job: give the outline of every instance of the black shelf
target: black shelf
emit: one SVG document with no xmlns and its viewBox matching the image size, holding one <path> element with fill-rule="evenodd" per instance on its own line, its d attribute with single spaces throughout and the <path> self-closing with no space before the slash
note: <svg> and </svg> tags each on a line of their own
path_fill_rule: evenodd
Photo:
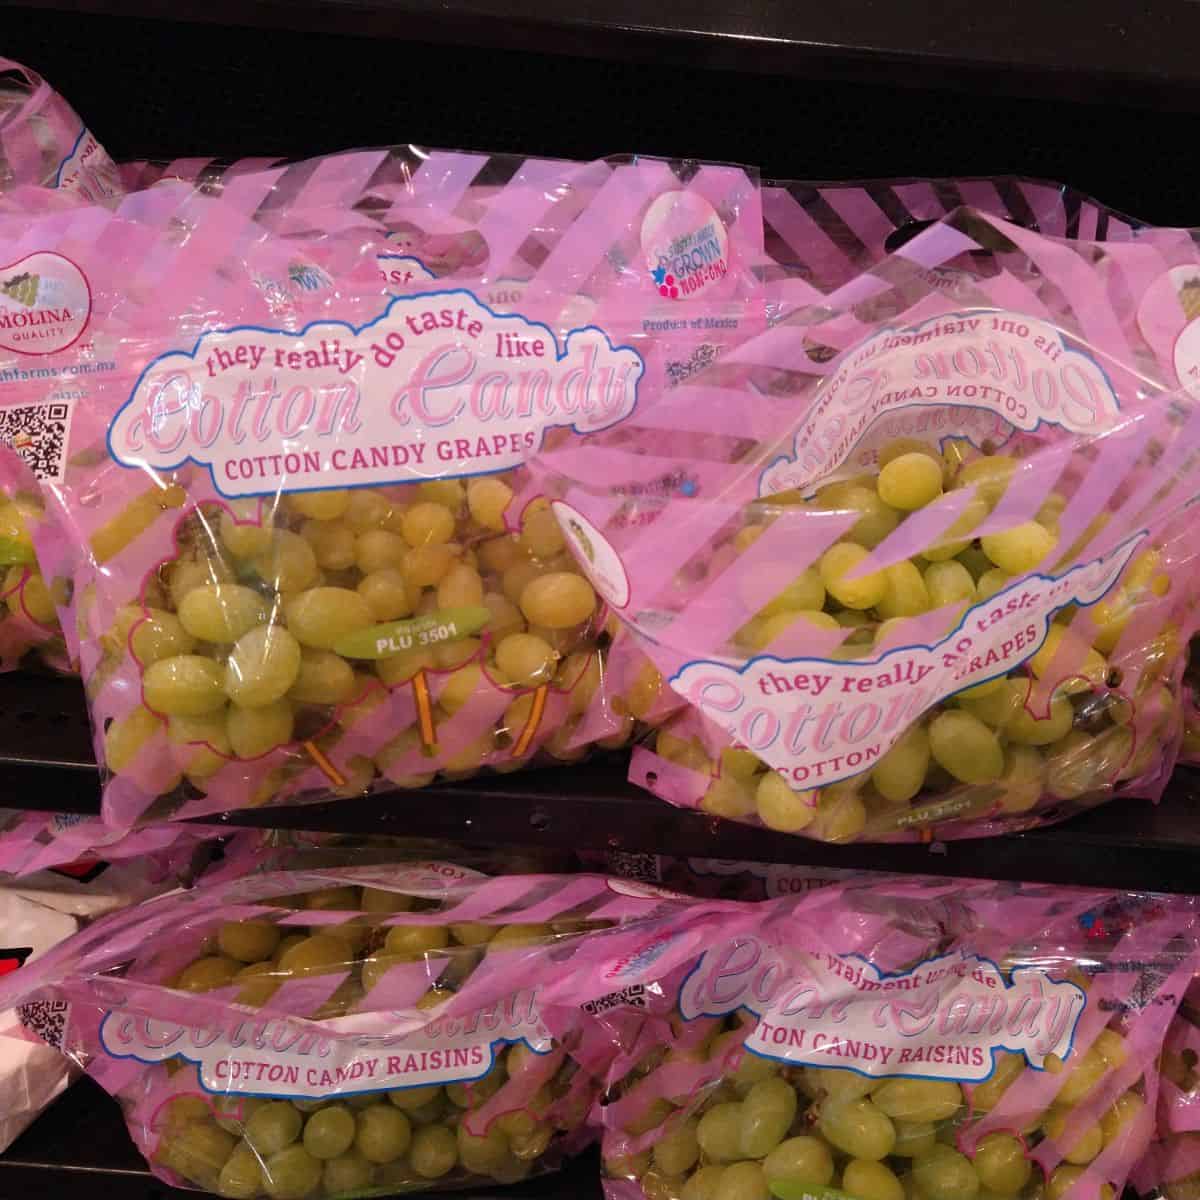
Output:
<svg viewBox="0 0 1200 1200">
<path fill-rule="evenodd" d="M 57 1101 L 0 1157 L 0 1196 L 41 1200 L 92 1200 L 100 1194 L 107 1200 L 182 1200 L 199 1194 L 169 1187 L 151 1174 L 129 1137 L 118 1104 L 97 1085 L 85 1078 L 79 1081 Z M 600 1200 L 599 1161 L 594 1152 L 587 1152 L 568 1164 L 562 1172 L 535 1178 L 514 1186 L 478 1186 L 448 1194 L 468 1200 Z M 429 1200 L 444 1193 L 405 1193 L 406 1200 Z M 69 1156 L 69 1165 L 64 1165 L 64 1150 Z"/>
<path fill-rule="evenodd" d="M 356 801 L 244 810 L 202 820 L 230 827 L 286 828 L 332 832 L 361 832 L 449 839 L 473 846 L 524 843 L 574 851 L 617 851 L 856 869 L 1046 882 L 1173 892 L 1195 892 L 1200 885 L 1200 773 L 1178 771 L 1161 805 L 1135 801 L 1112 802 L 1062 824 L 1004 837 L 927 845 L 862 843 L 831 845 L 677 810 L 628 783 L 622 760 L 599 759 L 567 768 L 538 770 L 439 785 L 413 792 L 386 792 Z M 0 779 L 7 806 L 98 813 L 99 790 L 79 684 L 61 679 L 8 674 L 0 679 Z"/>
<path fill-rule="evenodd" d="M 1072 95 L 1088 101 L 1127 103 L 1195 93 L 1189 103 L 1200 102 L 1200 66 L 1191 50 L 1200 38 L 1200 8 L 1190 0 L 1157 0 L 1152 7 L 1119 0 L 1097 0 L 1084 10 L 1063 0 L 1017 0 L 989 5 L 973 0 L 951 0 L 943 5 L 891 4 L 873 0 L 846 0 L 834 5 L 788 0 L 668 0 L 649 6 L 642 0 L 339 0 L 138 0 L 23 0 L 22 6 L 84 14 L 404 40 L 677 65 L 807 77 L 823 74 L 922 87 L 959 87 L 982 94 L 999 88 L 1015 94 Z"/>
</svg>

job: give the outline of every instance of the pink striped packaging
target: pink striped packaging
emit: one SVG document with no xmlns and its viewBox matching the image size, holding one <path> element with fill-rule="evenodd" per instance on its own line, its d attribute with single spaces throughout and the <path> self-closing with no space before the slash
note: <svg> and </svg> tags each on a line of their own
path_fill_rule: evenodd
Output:
<svg viewBox="0 0 1200 1200">
<path fill-rule="evenodd" d="M 1151 1143 L 1158 1086 L 1157 1058 L 1178 997 L 1196 963 L 1196 922 L 1193 901 L 1036 886 L 906 879 L 843 884 L 751 907 L 753 917 L 716 920 L 695 954 L 662 970 L 655 963 L 627 975 L 653 998 L 641 1009 L 616 1008 L 596 1016 L 616 1047 L 602 1119 L 606 1195 L 622 1200 L 737 1193 L 781 1198 L 885 1195 L 1058 1197 L 1064 1200 L 1112 1200 Z"/>
<path fill-rule="evenodd" d="M 0 57 L 0 192 L 20 184 L 56 189 L 86 202 L 105 203 L 119 195 L 122 189 L 117 168 L 65 99 L 34 71 L 8 59 Z"/>
<path fill-rule="evenodd" d="M 0 1003 L 16 1005 L 26 1026 L 63 1052 L 122 1102 L 132 1137 L 159 1177 L 171 1184 L 209 1191 L 284 1192 L 321 1197 L 508 1182 L 551 1168 L 594 1136 L 585 1124 L 613 1051 L 605 1034 L 584 1018 L 620 986 L 603 975 L 661 945 L 696 946 L 704 916 L 723 910 L 592 876 L 515 876 L 491 879 L 442 861 L 275 873 L 176 894 L 101 920 L 0 987 Z M 597 983 L 558 996 L 552 984 L 574 975 Z"/>
<path fill-rule="evenodd" d="M 1103 246 L 1048 237 L 966 210 L 930 226 L 876 266 L 727 355 L 716 379 L 705 374 L 622 427 L 582 445 L 546 450 L 534 466 L 583 569 L 689 707 L 632 759 L 631 778 L 670 802 L 830 841 L 978 836 L 1054 821 L 1114 795 L 1158 796 L 1173 766 L 1181 732 L 1182 650 L 1195 627 L 1194 455 L 1200 412 L 1175 380 L 1145 297 L 1167 255 L 1197 255 L 1191 240 L 1163 230 Z M 929 280 L 933 268 L 957 272 L 953 296 Z M 1182 301 L 1157 292 L 1167 310 Z"/>
<path fill-rule="evenodd" d="M 192 817 L 253 804 L 358 795 L 372 786 L 417 788 L 435 777 L 580 759 L 590 747 L 625 745 L 637 720 L 653 723 L 679 703 L 576 570 L 555 521 L 520 467 L 538 441 L 589 436 L 650 405 L 666 385 L 664 323 L 691 331 L 730 308 L 747 313 L 753 281 L 744 227 L 762 234 L 753 178 L 740 169 L 640 161 L 593 164 L 603 180 L 584 190 L 537 176 L 541 196 L 563 194 L 549 229 L 527 205 L 535 183 L 512 176 L 476 221 L 507 271 L 522 220 L 546 234 L 513 312 L 494 309 L 490 267 L 402 286 L 379 274 L 383 222 L 349 208 L 347 229 L 329 230 L 336 197 L 358 195 L 375 168 L 350 155 L 308 164 L 305 171 L 231 173 L 218 188 L 169 180 L 123 198 L 115 209 L 79 205 L 39 215 L 40 195 L 18 189 L 0 207 L 0 255 L 22 264 L 20 287 L 36 292 L 0 371 L 0 404 L 66 407 L 65 434 L 45 456 L 41 482 L 63 520 L 62 616 L 90 693 L 98 759 L 113 771 L 104 794 L 104 820 L 119 829 L 162 816 Z M 396 158 L 393 204 L 439 231 L 455 223 L 455 202 L 491 160 L 427 151 L 416 164 Z M 259 661 L 284 649 L 288 687 L 224 691 L 188 714 L 156 691 L 157 676 L 244 677 L 237 643 L 249 613 Z M 183 595 L 199 588 L 224 612 L 235 596 L 245 614 L 197 641 L 175 614 Z M 284 596 L 313 589 L 331 612 L 310 621 L 303 652 L 283 623 Z"/>
</svg>

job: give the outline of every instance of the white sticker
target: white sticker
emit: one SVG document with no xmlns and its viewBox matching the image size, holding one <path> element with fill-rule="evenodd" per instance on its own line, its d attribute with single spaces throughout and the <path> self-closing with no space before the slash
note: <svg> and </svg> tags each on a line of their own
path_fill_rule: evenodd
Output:
<svg viewBox="0 0 1200 1200">
<path fill-rule="evenodd" d="M 753 1053 L 792 1064 L 849 1069 L 868 1076 L 908 1076 L 978 1083 L 992 1076 L 996 1051 L 1023 1054 L 1032 1068 L 1043 1069 L 1047 1054 L 1069 1060 L 1078 1023 L 1086 1007 L 1086 994 L 1073 983 L 1056 980 L 1038 968 L 1018 968 L 1008 980 L 992 961 L 960 951 L 925 961 L 906 971 L 891 974 L 858 956 L 768 944 L 755 937 L 741 937 L 707 950 L 680 989 L 679 1006 L 685 1019 L 722 1015 L 745 1009 L 759 1017 L 744 1044 Z"/>
<path fill-rule="evenodd" d="M 313 323 L 301 333 L 242 326 L 203 334 L 192 350 L 165 353 L 148 366 L 109 429 L 109 452 L 116 462 L 134 469 L 174 470 L 189 460 L 209 469 L 216 489 L 227 497 L 384 484 L 442 477 L 464 477 L 513 469 L 536 452 L 548 427 L 565 427 L 586 435 L 628 418 L 636 404 L 644 363 L 634 348 L 613 345 L 604 331 L 592 326 L 571 330 L 561 341 L 549 327 L 516 314 L 496 314 L 467 290 L 448 290 L 395 298 L 379 318 L 357 329 L 335 321 Z"/>
<path fill-rule="evenodd" d="M 966 610 L 958 626 L 945 638 L 929 646 L 903 646 L 864 661 L 836 661 L 813 658 L 784 659 L 764 654 L 738 667 L 710 660 L 687 663 L 670 681 L 670 686 L 740 745 L 751 750 L 800 789 L 824 786 L 869 770 L 923 712 L 957 692 L 1006 674 L 1033 656 L 1046 641 L 1054 613 L 1069 605 L 1091 606 L 1114 586 L 1145 534 L 1141 532 L 1101 558 L 1074 567 L 1059 576 L 1034 575 L 1014 583 Z"/>
<path fill-rule="evenodd" d="M 660 195 L 648 208 L 641 227 L 641 243 L 651 277 L 661 297 L 673 300 L 689 298 L 701 294 L 723 281 L 729 270 L 729 243 L 728 234 L 717 212 L 707 200 L 694 191 L 677 190 Z"/>
<path fill-rule="evenodd" d="M 30 355 L 46 355 L 67 348 L 81 336 L 89 321 L 91 309 L 91 291 L 85 275 L 71 260 L 57 253 L 38 251 L 0 268 L 0 348 Z"/>
<path fill-rule="evenodd" d="M 598 592 L 612 608 L 623 609 L 629 604 L 631 591 L 628 575 L 620 556 L 612 545 L 590 520 L 572 506 L 562 501 L 554 501 L 551 506 L 560 526 L 580 564 Z"/>
<path fill-rule="evenodd" d="M 938 316 L 913 325 L 884 329 L 851 351 L 818 390 L 808 414 L 795 435 L 791 454 L 778 459 L 763 471 L 758 492 L 763 496 L 795 489 L 807 491 L 842 474 L 854 475 L 876 464 L 878 448 L 897 437 L 912 436 L 935 442 L 945 437 L 966 438 L 978 447 L 1002 445 L 1016 430 L 1033 431 L 1045 422 L 1082 435 L 1096 435 L 1112 427 L 1120 417 L 1117 397 L 1102 367 L 1083 351 L 1065 344 L 1058 328 L 1022 314 L 992 310 L 971 310 Z"/>
<path fill-rule="evenodd" d="M 153 1064 L 179 1056 L 198 1065 L 201 1086 L 210 1092 L 300 1098 L 342 1095 L 475 1080 L 489 1073 L 495 1062 L 497 1048 L 521 1041 L 536 1053 L 548 1053 L 553 1047 L 552 1038 L 542 1022 L 533 990 L 524 990 L 489 1008 L 462 1018 L 440 1018 L 409 1034 L 387 1037 L 353 1035 L 336 1038 L 313 1033 L 311 1025 L 270 1017 L 251 1018 L 223 1032 L 158 1020 L 139 1013 L 116 1010 L 106 1013 L 100 1028 L 100 1043 L 109 1056 Z"/>
</svg>

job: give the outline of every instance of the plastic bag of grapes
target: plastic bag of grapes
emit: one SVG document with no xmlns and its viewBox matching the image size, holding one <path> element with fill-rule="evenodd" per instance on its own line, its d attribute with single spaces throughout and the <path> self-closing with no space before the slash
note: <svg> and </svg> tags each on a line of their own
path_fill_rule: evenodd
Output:
<svg viewBox="0 0 1200 1200">
<path fill-rule="evenodd" d="M 552 1166 L 592 1137 L 584 1122 L 612 1047 L 599 1031 L 583 1025 L 580 1005 L 612 991 L 614 974 L 593 996 L 581 983 L 564 1002 L 541 1003 L 546 985 L 576 975 L 604 982 L 600 969 L 703 921 L 704 910 L 690 902 L 641 893 L 597 876 L 514 876 L 490 880 L 446 862 L 276 873 L 182 893 L 106 918 L 0 989 L 6 1003 L 16 1001 L 27 1024 L 66 1053 L 122 1102 L 134 1140 L 162 1179 L 232 1197 L 333 1197 L 494 1181 L 512 1182 Z"/>
<path fill-rule="evenodd" d="M 1049 238 L 967 211 L 928 227 L 876 268 L 731 353 L 717 387 L 700 382 L 666 394 L 645 422 L 542 455 L 535 466 L 581 566 L 690 707 L 633 757 L 630 778 L 673 803 L 828 840 L 978 836 L 1057 819 L 1118 793 L 1158 797 L 1179 746 L 1182 651 L 1195 624 L 1193 500 L 1200 415 L 1149 337 L 1145 297 L 1168 248 L 1191 254 L 1172 230 L 1104 246 Z M 937 265 L 960 272 L 959 290 L 949 298 L 929 278 Z M 679 481 L 665 494 L 649 487 L 656 478 Z M 1177 309 L 1176 294 L 1154 294 Z"/>
<path fill-rule="evenodd" d="M 1194 981 L 1184 996 L 1177 1016 L 1169 1029 L 1161 1061 L 1162 1085 L 1159 1110 L 1159 1126 L 1163 1131 L 1200 1133 L 1200 981 Z"/>
<path fill-rule="evenodd" d="M 126 197 L 116 212 L 84 207 L 18 227 L 63 296 L 76 289 L 79 305 L 48 314 L 47 370 L 73 372 L 70 426 L 60 478 L 43 480 L 63 517 L 71 556 L 64 620 L 77 630 L 100 760 L 109 772 L 103 816 L 119 828 L 164 815 L 196 816 L 233 807 L 422 785 L 435 778 L 580 759 L 590 747 L 625 744 L 637 719 L 652 721 L 679 702 L 603 607 L 567 553 L 556 522 L 518 468 L 541 438 L 589 435 L 652 403 L 656 339 L 632 324 L 677 301 L 698 319 L 736 301 L 747 267 L 727 258 L 741 242 L 715 214 L 706 224 L 716 256 L 682 297 L 663 297 L 646 260 L 631 260 L 710 209 L 705 182 L 719 177 L 739 197 L 729 174 L 703 168 L 684 181 L 663 162 L 606 165 L 607 181 L 571 219 L 525 289 L 520 313 L 495 313 L 477 287 L 393 294 L 378 271 L 378 237 L 268 233 L 255 209 L 271 189 L 253 172 L 216 191 L 169 182 Z M 616 320 L 632 340 L 624 345 L 597 323 L 563 329 L 558 314 L 585 282 L 596 298 L 592 321 Z M 429 154 L 409 185 L 445 179 L 457 156 Z M 49 386 L 21 378 L 3 394 L 25 405 L 45 396 Z M 531 185 L 520 185 L 497 210 L 518 220 Z"/>
<path fill-rule="evenodd" d="M 1151 1140 L 1158 1082 L 1156 1060 L 1175 1006 L 1195 964 L 1196 934 L 1191 902 L 1028 886 L 908 879 L 850 883 L 760 905 L 757 924 L 721 929 L 673 972 L 637 975 L 651 1001 L 644 1014 L 604 1013 L 620 1050 L 603 1113 L 606 1193 L 615 1200 L 797 1200 L 812 1196 L 864 1200 L 968 1200 L 975 1197 L 1047 1197 L 1053 1200 L 1113 1200 Z"/>
<path fill-rule="evenodd" d="M 121 192 L 117 168 L 65 99 L 35 72 L 11 60 L 0 57 L 0 192 L 25 184 L 61 190 L 85 200 L 100 202 L 110 199 Z"/>
</svg>

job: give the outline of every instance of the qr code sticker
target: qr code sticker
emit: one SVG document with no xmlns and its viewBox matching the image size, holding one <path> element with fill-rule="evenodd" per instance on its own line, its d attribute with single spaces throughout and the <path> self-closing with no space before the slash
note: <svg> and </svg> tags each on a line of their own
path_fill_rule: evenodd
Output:
<svg viewBox="0 0 1200 1200">
<path fill-rule="evenodd" d="M 611 874 L 624 879 L 648 883 L 662 883 L 659 857 L 654 855 L 615 851 L 608 855 L 608 869 Z"/>
<path fill-rule="evenodd" d="M 619 1007 L 646 1008 L 645 985 L 635 984 L 586 1002 L 581 1006 L 584 1012 L 594 1015 Z"/>
<path fill-rule="evenodd" d="M 40 481 L 57 483 L 62 482 L 71 418 L 71 405 L 63 400 L 32 405 L 0 408 L 0 442 L 8 443 L 14 448 Z"/>
<path fill-rule="evenodd" d="M 70 1007 L 69 1003 L 62 1001 L 35 1001 L 18 1007 L 17 1012 L 21 1025 L 30 1030 L 54 1049 L 62 1050 Z"/>
</svg>

